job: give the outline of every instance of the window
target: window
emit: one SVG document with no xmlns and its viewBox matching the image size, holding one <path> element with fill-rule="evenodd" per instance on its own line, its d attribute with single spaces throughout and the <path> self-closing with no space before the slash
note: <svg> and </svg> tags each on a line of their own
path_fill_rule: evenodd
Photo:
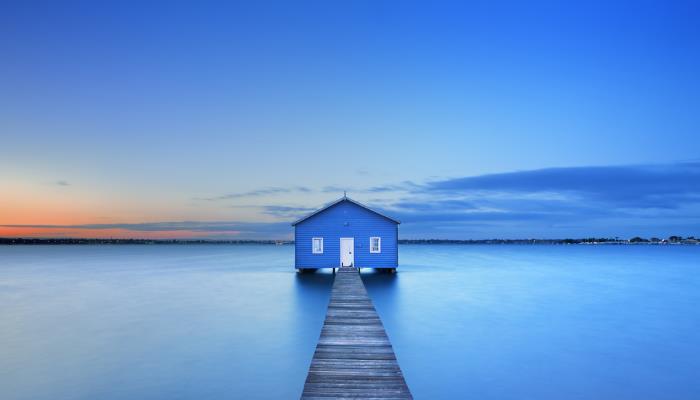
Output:
<svg viewBox="0 0 700 400">
<path fill-rule="evenodd" d="M 370 253 L 380 253 L 381 251 L 381 238 L 379 237 L 370 237 Z"/>
<path fill-rule="evenodd" d="M 323 238 L 312 238 L 312 253 L 315 254 L 322 254 L 323 252 Z"/>
</svg>

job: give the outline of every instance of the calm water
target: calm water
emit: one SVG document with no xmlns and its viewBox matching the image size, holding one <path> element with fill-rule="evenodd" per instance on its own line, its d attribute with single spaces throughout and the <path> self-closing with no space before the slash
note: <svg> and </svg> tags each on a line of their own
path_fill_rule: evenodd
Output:
<svg viewBox="0 0 700 400">
<path fill-rule="evenodd" d="M 107 399 L 298 398 L 325 314 L 333 275 L 326 274 L 296 275 L 292 268 L 292 246 L 56 246 L 0 247 L 0 399 Z M 700 247 L 627 246 L 442 246 L 401 246 L 401 270 L 394 276 L 363 273 L 363 277 L 392 341 L 408 383 L 416 398 L 541 399 L 700 399 Z"/>
</svg>

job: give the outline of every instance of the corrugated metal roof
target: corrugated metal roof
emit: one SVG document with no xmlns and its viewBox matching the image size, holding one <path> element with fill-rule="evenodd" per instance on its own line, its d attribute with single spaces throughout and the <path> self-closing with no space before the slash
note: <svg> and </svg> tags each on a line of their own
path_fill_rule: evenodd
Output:
<svg viewBox="0 0 700 400">
<path fill-rule="evenodd" d="M 401 222 L 393 218 L 389 217 L 362 204 L 345 196 L 319 209 L 296 221 L 290 225 L 294 226 L 338 204 L 345 201 L 352 203 L 365 209 L 380 216 L 385 218 L 397 224 Z"/>
</svg>

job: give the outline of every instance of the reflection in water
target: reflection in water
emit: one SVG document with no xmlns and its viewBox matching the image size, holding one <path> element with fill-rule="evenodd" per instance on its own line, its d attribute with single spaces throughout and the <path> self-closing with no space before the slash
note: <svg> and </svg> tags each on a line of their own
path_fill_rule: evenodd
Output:
<svg viewBox="0 0 700 400">
<path fill-rule="evenodd" d="M 370 270 L 370 272 L 363 272 L 361 275 L 366 288 L 382 320 L 394 318 L 395 314 L 396 298 L 399 288 L 400 272 L 394 274 L 381 272 L 374 270 Z M 387 332 L 389 335 L 391 338 L 391 333 Z"/>
<path fill-rule="evenodd" d="M 313 339 L 317 339 L 324 321 L 326 309 L 330 298 L 331 290 L 335 275 L 321 271 L 315 272 L 294 273 L 295 315 L 299 325 L 308 328 L 297 330 L 304 336 L 299 338 L 300 343 L 309 343 L 309 336 Z M 317 327 L 316 331 L 309 331 L 308 327 Z M 309 353 L 309 362 L 313 353 L 314 346 Z"/>
<path fill-rule="evenodd" d="M 400 304 L 401 288 L 400 284 L 402 272 L 400 268 L 396 273 L 386 273 L 375 270 L 363 271 L 361 276 L 370 297 L 382 321 L 388 336 L 392 341 L 395 336 L 401 334 L 396 327 L 401 326 L 399 319 L 401 314 Z M 401 362 L 401 354 L 397 353 L 397 356 Z"/>
<path fill-rule="evenodd" d="M 294 307 L 291 313 L 297 326 L 292 332 L 295 332 L 294 343 L 298 350 L 303 353 L 302 360 L 295 368 L 304 376 L 295 383 L 298 388 L 295 398 L 301 393 L 308 368 L 311 362 L 323 324 L 334 278 L 333 274 L 322 271 L 314 272 L 299 273 L 293 272 L 294 298 Z"/>
<path fill-rule="evenodd" d="M 295 273 L 295 283 L 297 292 L 305 292 L 304 297 L 309 293 L 316 293 L 318 294 L 323 293 L 328 294 L 334 280 L 334 276 L 332 273 L 321 270 L 317 271 L 312 270 L 304 273 Z"/>
<path fill-rule="evenodd" d="M 398 273 L 387 273 L 376 270 L 363 270 L 361 276 L 364 283 L 367 288 L 385 288 L 389 289 L 396 285 L 399 275 Z"/>
</svg>

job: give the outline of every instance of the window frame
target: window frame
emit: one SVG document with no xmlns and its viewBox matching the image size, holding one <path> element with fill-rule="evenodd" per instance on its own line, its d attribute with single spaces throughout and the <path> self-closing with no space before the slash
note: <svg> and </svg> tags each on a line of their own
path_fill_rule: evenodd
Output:
<svg viewBox="0 0 700 400">
<path fill-rule="evenodd" d="M 324 250 L 324 241 L 323 237 L 312 237 L 312 254 L 323 254 Z M 320 241 L 320 251 L 316 251 L 314 244 L 316 240 Z"/>
<path fill-rule="evenodd" d="M 381 237 L 379 236 L 369 237 L 369 252 L 373 254 L 377 254 L 381 253 Z M 377 248 L 378 249 L 374 250 L 373 245 L 373 239 L 377 239 Z"/>
</svg>

